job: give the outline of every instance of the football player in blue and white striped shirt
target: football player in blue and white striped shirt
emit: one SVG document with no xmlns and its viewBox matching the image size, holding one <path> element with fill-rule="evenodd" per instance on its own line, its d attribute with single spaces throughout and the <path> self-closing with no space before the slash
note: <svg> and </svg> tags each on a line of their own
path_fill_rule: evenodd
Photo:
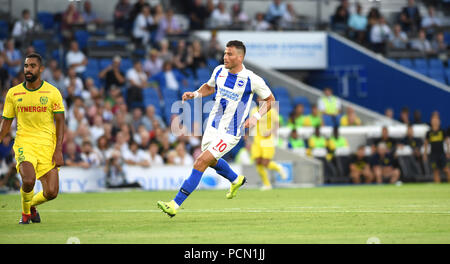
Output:
<svg viewBox="0 0 450 264">
<path fill-rule="evenodd" d="M 200 97 L 206 97 L 217 91 L 215 103 L 210 113 L 208 123 L 202 139 L 202 153 L 196 160 L 191 174 L 184 182 L 174 200 L 167 202 L 158 201 L 157 206 L 171 217 L 175 216 L 178 208 L 184 201 L 197 187 L 205 170 L 209 167 L 214 168 L 218 174 L 228 179 L 231 183 L 230 191 L 225 195 L 229 199 L 235 197 L 237 191 L 246 181 L 244 176 L 236 174 L 222 157 L 234 148 L 244 134 L 246 128 L 251 128 L 256 125 L 257 121 L 270 110 L 271 106 L 275 99 L 264 80 L 251 71 L 246 69 L 243 63 L 246 50 L 245 46 L 240 40 L 228 41 L 224 54 L 224 64 L 215 68 L 208 82 L 202 85 L 197 91 L 184 93 L 182 97 L 183 101 Z M 247 118 L 254 92 L 263 99 L 263 103 L 255 114 Z"/>
</svg>

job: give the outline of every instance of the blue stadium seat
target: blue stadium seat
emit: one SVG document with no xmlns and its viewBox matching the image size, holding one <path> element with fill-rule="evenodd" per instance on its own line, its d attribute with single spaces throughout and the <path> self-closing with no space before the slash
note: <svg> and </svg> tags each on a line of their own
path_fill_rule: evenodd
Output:
<svg viewBox="0 0 450 264">
<path fill-rule="evenodd" d="M 102 70 L 106 68 L 107 67 L 112 64 L 112 59 L 110 58 L 103 58 L 99 60 L 99 69 Z"/>
<path fill-rule="evenodd" d="M 429 64 L 430 68 L 435 69 L 439 69 L 443 70 L 444 68 L 444 66 L 441 60 L 436 58 L 434 59 L 430 59 Z"/>
<path fill-rule="evenodd" d="M 86 70 L 96 71 L 98 72 L 103 69 L 100 69 L 99 66 L 98 59 L 94 58 L 90 57 L 92 58 L 88 58 L 88 62 L 86 66 Z"/>
<path fill-rule="evenodd" d="M 49 12 L 42 11 L 37 13 L 37 18 L 38 22 L 42 25 L 45 30 L 48 30 L 53 29 L 55 23 L 53 14 Z"/>
<path fill-rule="evenodd" d="M 211 72 L 209 68 L 205 67 L 203 68 L 198 68 L 197 70 L 197 74 L 198 80 L 202 83 L 208 81 L 211 76 Z"/>
<path fill-rule="evenodd" d="M 211 71 L 216 67 L 220 64 L 219 63 L 216 59 L 211 58 L 208 58 L 207 61 L 207 65 Z"/>
<path fill-rule="evenodd" d="M 403 59 L 399 59 L 398 62 L 401 65 L 408 68 L 412 68 L 413 66 L 413 64 L 411 60 L 410 59 L 402 58 Z"/>
<path fill-rule="evenodd" d="M 75 38 L 79 45 L 80 50 L 81 49 L 85 49 L 87 46 L 88 40 L 90 36 L 89 32 L 85 30 L 79 30 L 75 31 Z"/>
<path fill-rule="evenodd" d="M 422 58 L 417 58 L 415 59 L 414 60 L 414 64 L 416 67 L 427 68 L 428 68 L 428 63 L 426 59 Z"/>
<path fill-rule="evenodd" d="M 298 96 L 294 97 L 292 101 L 293 101 L 294 106 L 301 103 L 305 107 L 310 108 L 311 106 L 310 102 L 309 102 L 308 98 L 307 98 L 303 96 Z"/>
<path fill-rule="evenodd" d="M 424 68 L 415 68 L 414 70 L 419 73 L 426 76 L 428 75 L 428 69 Z"/>
<path fill-rule="evenodd" d="M 126 73 L 129 69 L 133 67 L 133 61 L 132 63 L 131 59 L 127 58 L 123 58 L 121 61 L 120 67 L 120 71 L 123 71 L 121 72 Z"/>
<path fill-rule="evenodd" d="M 288 91 L 285 87 L 273 87 L 272 89 L 273 95 L 274 93 L 275 98 L 280 97 L 286 97 L 290 98 L 290 95 Z"/>
<path fill-rule="evenodd" d="M 37 39 L 36 39 L 32 41 L 32 44 L 36 51 L 38 53 L 45 57 L 47 51 L 46 42 L 45 40 Z"/>
<path fill-rule="evenodd" d="M 1 20 L 0 21 L 0 39 L 4 39 L 8 38 L 9 32 L 9 25 L 7 21 Z"/>
<path fill-rule="evenodd" d="M 431 76 L 438 77 L 444 77 L 444 73 L 443 69 L 436 69 L 430 68 L 428 71 L 428 76 L 433 77 Z"/>
<path fill-rule="evenodd" d="M 444 39 L 448 46 L 449 44 L 450 46 L 450 32 L 446 31 L 445 33 L 444 31 Z"/>
</svg>

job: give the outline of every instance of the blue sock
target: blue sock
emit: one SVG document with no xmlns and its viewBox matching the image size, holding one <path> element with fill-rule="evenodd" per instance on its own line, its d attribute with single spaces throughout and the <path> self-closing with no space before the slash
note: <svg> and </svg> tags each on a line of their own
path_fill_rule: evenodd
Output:
<svg viewBox="0 0 450 264">
<path fill-rule="evenodd" d="M 231 168 L 227 162 L 223 159 L 221 159 L 223 158 L 219 159 L 215 167 L 213 167 L 219 175 L 220 175 L 227 179 L 231 182 L 233 182 L 238 176 Z"/>
<path fill-rule="evenodd" d="M 202 178 L 203 172 L 193 169 L 191 175 L 184 182 L 174 200 L 179 206 L 183 203 L 186 198 L 194 191 L 200 182 L 201 178 Z"/>
</svg>

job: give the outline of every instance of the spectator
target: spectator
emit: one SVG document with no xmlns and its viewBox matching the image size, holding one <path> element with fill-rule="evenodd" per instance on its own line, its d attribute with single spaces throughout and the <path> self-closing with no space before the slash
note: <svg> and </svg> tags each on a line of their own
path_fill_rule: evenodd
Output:
<svg viewBox="0 0 450 264">
<path fill-rule="evenodd" d="M 264 31 L 268 30 L 272 28 L 271 24 L 264 20 L 264 14 L 260 12 L 258 12 L 257 14 L 256 12 L 255 18 L 252 22 L 252 27 L 251 25 L 252 30 L 259 31 Z"/>
<path fill-rule="evenodd" d="M 422 115 L 420 110 L 418 109 L 416 109 L 413 114 L 413 124 L 424 124 L 424 122 L 422 120 Z"/>
<path fill-rule="evenodd" d="M 320 126 L 318 126 L 314 128 L 314 134 L 309 137 L 308 142 L 308 146 L 310 150 L 317 149 L 326 149 L 327 145 L 326 143 L 326 139 L 320 132 Z"/>
<path fill-rule="evenodd" d="M 435 35 L 435 39 L 432 43 L 433 54 L 434 52 L 447 68 L 448 65 L 448 56 L 447 54 L 448 46 L 445 40 L 444 34 L 443 32 L 439 32 Z"/>
<path fill-rule="evenodd" d="M 125 187 L 127 185 L 126 176 L 123 168 L 124 162 L 119 149 L 115 148 L 111 151 L 111 156 L 107 159 L 106 164 L 104 170 L 106 178 L 106 186 L 109 188 Z"/>
<path fill-rule="evenodd" d="M 174 56 L 173 65 L 180 71 L 184 74 L 187 75 L 186 69 L 188 62 L 188 56 L 189 56 L 186 45 L 186 41 L 184 39 L 180 39 L 177 44 L 177 47 Z"/>
<path fill-rule="evenodd" d="M 147 76 L 143 70 L 142 65 L 140 61 L 136 60 L 133 65 L 133 68 L 129 69 L 126 74 L 126 79 L 128 83 L 127 99 L 127 103 L 130 105 L 134 102 L 138 103 L 142 102 L 142 90 L 146 88 L 147 86 Z"/>
<path fill-rule="evenodd" d="M 220 61 L 223 59 L 223 50 L 221 45 L 217 39 L 217 31 L 212 31 L 211 34 L 211 36 L 207 44 L 206 49 L 206 54 L 208 58 L 212 58 L 219 62 Z"/>
<path fill-rule="evenodd" d="M 266 19 L 274 28 L 278 28 L 281 20 L 283 16 L 287 13 L 287 10 L 286 3 L 282 2 L 282 0 L 273 0 L 273 2 L 269 5 L 268 10 L 266 13 Z"/>
<path fill-rule="evenodd" d="M 13 147 L 14 141 L 10 133 L 7 133 L 0 144 L 0 165 L 5 164 L 6 168 L 2 168 L 3 173 L 0 176 L 0 188 L 5 187 L 11 190 L 20 190 L 20 182 L 17 176 L 16 178 L 17 173 L 16 166 L 15 168 L 16 163 L 14 159 L 14 154 Z"/>
<path fill-rule="evenodd" d="M 67 76 L 64 81 L 64 84 L 67 89 L 68 96 L 71 97 L 82 96 L 82 91 L 83 93 L 84 87 L 83 82 L 81 78 L 77 76 L 75 68 L 75 66 L 68 68 Z"/>
<path fill-rule="evenodd" d="M 61 25 L 62 33 L 65 38 L 66 39 L 70 39 L 72 38 L 72 34 L 73 26 L 83 24 L 84 22 L 82 15 L 78 12 L 74 4 L 70 3 L 65 11 L 62 16 L 62 21 Z"/>
<path fill-rule="evenodd" d="M 172 69 L 172 63 L 169 61 L 165 61 L 163 65 L 163 71 L 155 75 L 150 78 L 150 81 L 154 81 L 158 82 L 159 87 L 162 92 L 165 88 L 166 89 L 177 91 L 179 90 L 180 86 L 183 81 L 184 77 L 179 71 Z"/>
<path fill-rule="evenodd" d="M 88 59 L 87 58 L 81 50 L 79 50 L 79 46 L 77 42 L 76 41 L 72 41 L 70 45 L 70 50 L 67 52 L 66 57 L 66 65 L 68 68 L 73 67 L 75 67 L 75 72 L 79 75 L 83 74 L 85 72 L 87 63 L 88 63 Z"/>
<path fill-rule="evenodd" d="M 139 149 L 139 147 L 138 143 L 134 142 L 131 142 L 129 151 L 125 152 L 123 156 L 126 165 L 134 165 L 144 167 L 149 167 L 150 165 L 150 159 L 149 155 L 144 152 L 143 150 Z"/>
<path fill-rule="evenodd" d="M 160 20 L 158 26 L 158 30 L 156 34 L 155 41 L 159 43 L 159 42 L 167 37 L 175 36 L 181 34 L 182 30 L 180 24 L 178 20 L 174 15 L 174 13 L 173 9 L 169 8 L 166 12 L 165 16 Z"/>
<path fill-rule="evenodd" d="M 407 129 L 407 133 L 405 137 L 401 140 L 398 143 L 397 148 L 401 150 L 404 146 L 408 146 L 411 148 L 413 157 L 414 157 L 419 164 L 422 164 L 422 160 L 421 147 L 423 146 L 423 142 L 422 138 L 414 137 L 414 133 L 413 126 L 409 124 Z"/>
<path fill-rule="evenodd" d="M 155 113 L 155 107 L 152 105 L 148 105 L 146 108 L 146 113 L 144 117 L 142 119 L 142 124 L 145 126 L 148 131 L 152 131 L 155 128 L 153 124 L 156 121 L 158 127 L 159 127 L 165 130 L 166 126 L 164 122 L 161 117 Z"/>
<path fill-rule="evenodd" d="M 436 32 L 439 30 L 442 25 L 442 21 L 435 15 L 435 9 L 433 6 L 429 6 L 428 9 L 428 16 L 424 17 L 421 22 L 421 28 L 425 30 L 427 37 L 427 39 L 431 40 Z"/>
<path fill-rule="evenodd" d="M 376 24 L 371 27 L 370 36 L 370 43 L 373 51 L 377 53 L 385 54 L 386 50 L 386 46 L 388 42 L 391 38 L 392 33 L 391 30 L 387 24 L 385 19 L 382 15 L 378 20 Z"/>
<path fill-rule="evenodd" d="M 172 61 L 174 57 L 174 55 L 172 51 L 170 50 L 169 45 L 169 41 L 166 39 L 162 39 L 159 43 L 160 48 L 159 53 L 159 58 L 163 61 Z"/>
<path fill-rule="evenodd" d="M 356 154 L 352 155 L 350 163 L 350 176 L 352 180 L 353 183 L 357 184 L 361 183 L 361 175 L 364 179 L 365 184 L 366 183 L 370 183 L 372 182 L 374 177 L 370 168 L 370 164 L 369 160 L 365 155 L 365 147 L 363 146 L 359 146 L 357 150 Z"/>
<path fill-rule="evenodd" d="M 210 18 L 210 27 L 213 28 L 225 28 L 229 27 L 232 23 L 232 19 L 230 13 L 227 12 L 224 4 L 223 1 L 219 1 L 216 8 L 213 11 Z"/>
<path fill-rule="evenodd" d="M 58 68 L 58 61 L 54 59 L 50 59 L 52 60 L 49 60 L 41 75 L 41 79 L 47 81 L 52 78 L 53 72 Z"/>
<path fill-rule="evenodd" d="M 308 115 L 306 117 L 304 121 L 304 126 L 311 126 L 313 127 L 322 126 L 324 125 L 323 120 L 316 104 L 313 104 L 311 107 L 311 113 Z"/>
<path fill-rule="evenodd" d="M 175 150 L 177 155 L 176 156 L 174 160 L 174 164 L 183 166 L 189 165 L 193 165 L 194 163 L 194 161 L 191 155 L 187 153 L 186 152 L 186 147 L 184 142 L 180 142 L 176 145 Z"/>
<path fill-rule="evenodd" d="M 150 77 L 157 74 L 162 71 L 163 63 L 163 62 L 159 56 L 159 52 L 155 49 L 151 49 L 149 53 L 149 57 L 144 61 L 143 68 L 143 69 L 149 78 Z"/>
<path fill-rule="evenodd" d="M 347 33 L 348 27 L 349 16 L 348 9 L 341 5 L 336 9 L 336 11 L 334 14 L 331 19 L 331 26 L 332 30 L 339 33 L 340 34 L 344 35 Z"/>
<path fill-rule="evenodd" d="M 450 170 L 447 161 L 450 155 L 450 142 L 449 137 L 446 133 L 441 127 L 440 123 L 440 119 L 438 115 L 431 116 L 431 129 L 426 133 L 424 145 L 424 151 L 423 158 L 424 162 L 430 162 L 431 167 L 433 171 L 434 183 L 440 183 L 441 181 L 440 173 L 441 171 L 445 173 L 447 177 L 447 182 L 450 182 Z M 446 145 L 446 150 L 444 146 L 444 145 Z M 430 151 L 428 152 L 429 147 Z"/>
<path fill-rule="evenodd" d="M 318 99 L 318 110 L 324 115 L 328 115 L 332 117 L 333 121 L 333 126 L 338 124 L 336 119 L 338 114 L 340 114 L 341 110 L 341 100 L 335 96 L 333 94 L 333 90 L 329 87 L 325 87 L 323 91 L 324 95 Z"/>
<path fill-rule="evenodd" d="M 303 139 L 298 135 L 298 133 L 297 129 L 292 129 L 292 130 L 290 133 L 288 141 L 288 148 L 293 150 L 300 149 L 304 149 L 305 147 L 305 143 Z"/>
<path fill-rule="evenodd" d="M 153 142 L 152 142 L 149 147 L 149 151 L 150 161 L 151 166 L 159 166 L 164 165 L 164 161 L 162 157 L 158 153 L 159 148 L 157 143 Z"/>
<path fill-rule="evenodd" d="M 288 127 L 292 129 L 300 128 L 306 124 L 304 124 L 306 116 L 304 114 L 304 105 L 300 103 L 295 106 L 294 110 L 290 115 L 288 122 Z"/>
<path fill-rule="evenodd" d="M 382 129 L 381 137 L 373 139 L 372 144 L 372 152 L 375 153 L 376 151 L 376 146 L 377 146 L 381 143 L 383 143 L 388 152 L 392 154 L 395 153 L 395 152 L 397 141 L 393 138 L 389 136 L 389 132 L 387 127 L 385 125 Z"/>
<path fill-rule="evenodd" d="M 22 18 L 19 20 L 15 22 L 13 29 L 11 33 L 12 37 L 15 39 L 18 44 L 17 46 L 21 46 L 25 40 L 27 36 L 27 34 L 31 33 L 34 29 L 35 24 L 33 20 L 30 15 L 30 11 L 28 9 L 24 9 L 22 12 Z"/>
<path fill-rule="evenodd" d="M 206 57 L 203 51 L 202 46 L 199 40 L 194 40 L 189 50 L 188 49 L 189 55 L 189 57 L 187 65 L 192 71 L 194 74 L 194 79 L 198 79 L 197 73 L 197 69 L 200 68 L 206 67 Z"/>
<path fill-rule="evenodd" d="M 101 115 L 95 115 L 93 119 L 93 124 L 90 128 L 90 133 L 92 137 L 92 141 L 95 142 L 103 135 L 104 135 L 105 132 L 103 124 L 103 120 Z"/>
<path fill-rule="evenodd" d="M 132 112 L 132 119 L 131 124 L 132 132 L 135 133 L 138 131 L 139 126 L 143 125 L 143 119 L 142 112 L 141 108 L 134 108 Z"/>
<path fill-rule="evenodd" d="M 419 51 L 424 55 L 430 55 L 434 52 L 433 51 L 430 41 L 426 38 L 426 34 L 424 30 L 422 29 L 420 29 L 418 34 L 418 38 L 415 39 L 411 41 L 411 48 Z"/>
<path fill-rule="evenodd" d="M 356 3 L 356 12 L 350 15 L 348 22 L 348 26 L 350 30 L 350 34 L 351 38 L 355 40 L 359 43 L 361 44 L 364 42 L 365 38 L 365 34 L 367 27 L 368 22 L 367 18 L 362 12 L 362 7 L 360 3 Z"/>
<path fill-rule="evenodd" d="M 248 22 L 249 22 L 249 18 L 247 14 L 243 11 L 240 4 L 239 3 L 235 3 L 234 5 L 233 3 L 231 10 L 232 27 L 235 28 L 239 29 L 243 29 Z"/>
<path fill-rule="evenodd" d="M 294 29 L 298 29 L 300 18 L 296 11 L 291 3 L 287 3 L 286 6 L 286 11 L 280 21 L 280 25 L 282 29 L 289 29 L 293 30 Z"/>
<path fill-rule="evenodd" d="M 333 133 L 329 139 L 327 140 L 327 144 L 328 152 L 332 155 L 334 155 L 336 151 L 336 150 L 346 148 L 348 149 L 349 148 L 349 144 L 346 138 L 340 135 L 338 126 L 334 126 L 336 127 L 333 127 Z"/>
<path fill-rule="evenodd" d="M 385 111 L 384 115 L 388 118 L 393 119 L 394 119 L 394 112 L 392 108 L 386 108 Z"/>
<path fill-rule="evenodd" d="M 103 20 L 97 16 L 96 12 L 92 10 L 92 5 L 90 1 L 85 1 L 84 4 L 84 11 L 82 12 L 82 16 L 85 23 L 88 24 L 94 24 L 99 25 L 103 23 Z"/>
<path fill-rule="evenodd" d="M 5 63 L 4 58 L 0 53 L 0 92 L 3 97 L 3 93 L 7 91 L 9 88 L 9 81 L 10 77 L 7 69 Z"/>
<path fill-rule="evenodd" d="M 5 61 L 7 65 L 9 70 L 9 74 L 15 77 L 19 74 L 18 73 L 22 71 L 22 66 L 21 68 L 22 62 L 22 56 L 19 50 L 15 48 L 15 43 L 13 39 L 8 39 L 5 45 Z"/>
<path fill-rule="evenodd" d="M 408 38 L 407 34 L 404 31 L 403 32 L 400 24 L 395 24 L 393 33 L 389 42 L 389 44 L 390 48 L 399 49 L 406 49 L 408 45 Z"/>
<path fill-rule="evenodd" d="M 98 156 L 96 152 L 93 151 L 93 147 L 91 141 L 87 140 L 82 143 L 82 152 L 80 155 L 82 161 L 90 165 L 88 166 L 91 167 L 96 167 L 100 165 L 101 163 L 100 157 Z"/>
<path fill-rule="evenodd" d="M 84 168 L 86 169 L 90 167 L 89 163 L 83 161 L 81 157 L 80 152 L 77 151 L 77 147 L 75 143 L 76 142 L 70 141 L 72 142 L 67 142 L 66 147 L 66 153 L 62 156 L 64 156 L 65 165 L 71 167 L 79 167 Z"/>
<path fill-rule="evenodd" d="M 199 30 L 204 29 L 205 25 L 205 20 L 210 16 L 206 7 L 202 2 L 202 0 L 193 0 L 190 2 L 192 2 L 189 6 L 190 10 L 189 8 L 188 14 L 189 12 L 190 28 L 192 30 Z"/>
<path fill-rule="evenodd" d="M 351 107 L 349 107 L 351 106 L 347 107 L 347 113 L 341 117 L 340 121 L 340 125 L 343 126 L 360 126 L 362 123 L 360 119 L 356 114 L 355 110 Z"/>
<path fill-rule="evenodd" d="M 147 1 L 145 0 L 138 0 L 132 7 L 132 8 L 129 15 L 130 19 L 131 22 L 135 21 L 136 17 L 141 13 L 144 6 L 148 6 L 150 7 Z"/>
<path fill-rule="evenodd" d="M 161 21 L 165 16 L 163 8 L 161 4 L 156 4 L 152 10 L 152 16 L 155 24 L 159 26 L 159 25 Z"/>
<path fill-rule="evenodd" d="M 135 39 L 136 44 L 140 44 L 145 45 L 149 43 L 151 35 L 151 33 L 156 27 L 156 26 L 152 17 L 151 14 L 150 6 L 146 3 L 142 8 L 142 10 L 138 16 L 136 18 L 134 22 L 133 35 L 134 41 Z"/>
<path fill-rule="evenodd" d="M 407 125 L 408 125 L 412 122 L 410 122 L 409 114 L 410 116 L 409 108 L 407 107 L 403 107 L 401 111 L 399 121 L 404 124 Z"/>
<path fill-rule="evenodd" d="M 116 55 L 113 59 L 112 64 L 107 67 L 100 72 L 98 77 L 105 80 L 104 90 L 104 94 L 107 95 L 111 89 L 112 86 L 119 87 L 123 86 L 125 83 L 125 79 L 124 74 L 120 69 L 121 57 Z"/>
<path fill-rule="evenodd" d="M 393 155 L 389 152 L 387 147 L 385 143 L 381 142 L 377 146 L 377 152 L 373 157 L 371 163 L 375 177 L 376 182 L 379 184 L 383 183 L 383 180 L 387 178 L 390 183 L 395 183 L 399 181 L 400 177 L 400 171 L 397 163 L 394 159 Z"/>
<path fill-rule="evenodd" d="M 115 7 L 114 14 L 114 29 L 116 33 L 124 33 L 129 32 L 131 28 L 130 16 L 131 8 L 132 8 L 129 2 L 129 0 L 119 0 Z"/>
<path fill-rule="evenodd" d="M 111 150 L 109 146 L 110 141 L 109 143 L 107 136 L 103 135 L 97 139 L 97 145 L 94 149 L 94 152 L 97 153 L 98 156 L 100 161 L 100 165 L 103 166 L 105 165 L 107 160 L 109 157 Z"/>
<path fill-rule="evenodd" d="M 408 0 L 408 6 L 404 7 L 400 13 L 399 22 L 401 24 L 403 31 L 404 31 L 408 33 L 413 32 L 418 32 L 416 31 L 420 28 L 421 22 L 421 18 L 419 10 L 414 0 Z"/>
</svg>

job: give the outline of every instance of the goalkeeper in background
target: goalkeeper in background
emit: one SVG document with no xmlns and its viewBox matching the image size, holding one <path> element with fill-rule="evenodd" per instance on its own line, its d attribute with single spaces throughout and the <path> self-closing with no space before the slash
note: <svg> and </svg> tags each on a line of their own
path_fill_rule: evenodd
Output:
<svg viewBox="0 0 450 264">
<path fill-rule="evenodd" d="M 251 149 L 251 154 L 252 160 L 254 160 L 256 165 L 256 169 L 262 180 L 263 185 L 261 190 L 270 190 L 272 187 L 268 174 L 267 169 L 275 171 L 279 173 L 282 179 L 286 179 L 287 177 L 285 170 L 281 165 L 272 160 L 275 154 L 275 149 L 277 137 L 276 136 L 279 123 L 279 116 L 275 106 L 272 106 L 269 112 L 258 121 L 255 127 L 256 131 L 252 131 L 252 135 L 254 135 L 253 143 Z M 257 106 L 251 110 L 250 116 L 259 111 L 259 107 Z"/>
</svg>

